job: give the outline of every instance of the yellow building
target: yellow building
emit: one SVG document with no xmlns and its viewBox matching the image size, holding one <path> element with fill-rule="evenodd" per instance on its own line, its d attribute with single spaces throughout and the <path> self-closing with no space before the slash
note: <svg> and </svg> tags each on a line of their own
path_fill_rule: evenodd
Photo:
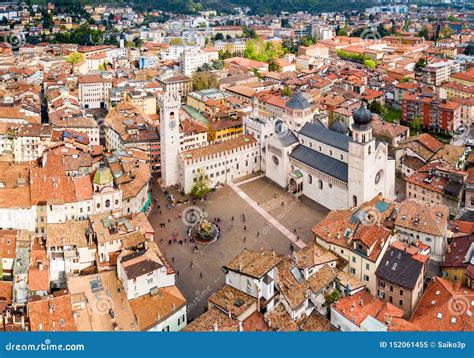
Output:
<svg viewBox="0 0 474 358">
<path fill-rule="evenodd" d="M 445 259 L 440 266 L 444 277 L 452 281 L 458 281 L 470 288 L 474 288 L 473 275 L 474 270 L 473 266 L 470 262 L 470 258 L 472 254 L 473 249 L 471 248 L 474 244 L 474 237 L 470 236 L 465 236 L 454 238 L 445 255 Z"/>
<path fill-rule="evenodd" d="M 204 113 L 206 106 L 206 102 L 211 99 L 220 103 L 224 103 L 225 99 L 228 95 L 224 92 L 217 89 L 207 89 L 205 90 L 195 91 L 188 94 L 186 98 L 186 104 Z"/>
<path fill-rule="evenodd" d="M 209 122 L 208 137 L 208 142 L 213 142 L 217 141 L 219 142 L 234 138 L 243 134 L 243 129 L 242 120 L 235 120 L 227 119 L 223 120 L 213 121 Z"/>
<path fill-rule="evenodd" d="M 126 94 L 126 101 L 133 104 L 142 111 L 146 114 L 150 115 L 157 113 L 157 108 L 156 99 L 154 96 L 138 91 L 133 91 Z"/>
</svg>

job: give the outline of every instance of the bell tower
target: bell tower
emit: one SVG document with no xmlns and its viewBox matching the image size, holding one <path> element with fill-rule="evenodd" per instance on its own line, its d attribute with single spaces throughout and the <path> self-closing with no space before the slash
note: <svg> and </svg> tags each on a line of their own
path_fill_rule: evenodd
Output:
<svg viewBox="0 0 474 358">
<path fill-rule="evenodd" d="M 372 113 L 362 104 L 357 110 L 353 112 L 352 139 L 349 143 L 348 164 L 348 207 L 352 208 L 361 204 L 366 201 L 372 199 L 374 174 L 376 163 L 376 145 L 375 140 L 372 135 Z"/>
<path fill-rule="evenodd" d="M 178 159 L 180 143 L 179 126 L 180 128 L 179 113 L 181 105 L 181 99 L 179 93 L 175 92 L 166 92 L 158 99 L 160 110 L 160 139 L 161 161 L 161 172 L 162 184 L 164 188 L 178 184 L 179 180 L 178 165 Z"/>
</svg>

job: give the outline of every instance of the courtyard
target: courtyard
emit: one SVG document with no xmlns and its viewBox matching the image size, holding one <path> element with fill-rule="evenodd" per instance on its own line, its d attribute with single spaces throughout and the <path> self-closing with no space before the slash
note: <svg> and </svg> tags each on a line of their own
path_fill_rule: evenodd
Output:
<svg viewBox="0 0 474 358">
<path fill-rule="evenodd" d="M 301 247 L 313 240 L 310 228 L 324 218 L 329 210 L 305 198 L 296 199 L 283 189 L 263 177 L 257 177 L 235 184 L 226 185 L 214 192 L 209 193 L 206 200 L 185 203 L 168 209 L 166 196 L 155 182 L 152 186 L 153 198 L 158 200 L 159 207 L 155 206 L 148 217 L 155 230 L 155 239 L 161 250 L 167 257 L 177 272 L 176 284 L 186 298 L 188 307 L 188 319 L 193 319 L 203 312 L 207 304 L 207 298 L 224 284 L 225 275 L 221 268 L 245 248 L 253 250 L 268 249 L 280 254 L 289 254 L 291 245 L 296 248 Z M 193 250 L 194 244 L 190 243 L 187 233 L 190 218 L 189 211 L 191 206 L 195 206 L 194 212 L 205 212 L 209 220 L 220 217 L 221 238 L 210 244 L 198 244 L 198 251 Z M 176 242 L 168 243 L 174 234 L 177 238 Z M 182 199 L 179 193 L 173 193 L 177 200 Z M 245 223 L 241 218 L 245 214 Z"/>
</svg>

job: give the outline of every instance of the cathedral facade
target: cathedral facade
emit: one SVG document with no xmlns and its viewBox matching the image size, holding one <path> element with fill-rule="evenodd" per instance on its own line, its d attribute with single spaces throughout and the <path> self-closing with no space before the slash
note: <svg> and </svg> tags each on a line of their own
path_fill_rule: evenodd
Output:
<svg viewBox="0 0 474 358">
<path fill-rule="evenodd" d="M 266 176 L 296 196 L 304 195 L 331 210 L 344 209 L 355 207 L 379 194 L 391 200 L 395 197 L 395 159 L 388 157 L 388 144 L 377 142 L 373 136 L 371 124 L 372 115 L 363 104 L 353 115 L 352 133 L 349 137 L 347 127 L 337 122 L 329 129 L 320 123 L 307 122 L 296 132 L 285 130 L 270 137 L 267 142 L 265 153 L 265 168 Z"/>
</svg>

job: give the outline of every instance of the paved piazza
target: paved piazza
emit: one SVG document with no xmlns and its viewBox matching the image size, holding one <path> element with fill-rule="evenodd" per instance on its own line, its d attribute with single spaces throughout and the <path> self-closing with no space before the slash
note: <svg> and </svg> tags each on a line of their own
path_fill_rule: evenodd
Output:
<svg viewBox="0 0 474 358">
<path fill-rule="evenodd" d="M 178 272 L 176 283 L 187 299 L 189 319 L 193 319 L 205 310 L 208 296 L 224 285 L 224 274 L 221 267 L 232 259 L 244 248 L 255 250 L 262 248 L 273 249 L 280 254 L 287 254 L 290 250 L 290 244 L 300 248 L 313 239 L 310 228 L 318 222 L 327 214 L 328 210 L 304 197 L 297 201 L 281 188 L 262 177 L 235 184 L 227 185 L 208 195 L 207 200 L 196 201 L 195 206 L 207 213 L 210 220 L 218 216 L 220 217 L 221 238 L 215 242 L 207 245 L 198 244 L 199 252 L 193 252 L 193 246 L 187 238 L 187 228 L 184 217 L 180 218 L 181 213 L 194 204 L 190 202 L 168 209 L 166 197 L 157 184 L 152 186 L 153 195 L 158 201 L 160 208 L 154 207 L 148 218 L 156 231 L 155 240 Z M 179 232 L 177 241 L 169 245 L 169 240 L 175 231 Z M 242 213 L 246 218 L 245 224 L 241 219 Z M 178 240 L 183 240 L 182 246 Z M 175 199 L 180 199 L 178 194 Z"/>
</svg>

